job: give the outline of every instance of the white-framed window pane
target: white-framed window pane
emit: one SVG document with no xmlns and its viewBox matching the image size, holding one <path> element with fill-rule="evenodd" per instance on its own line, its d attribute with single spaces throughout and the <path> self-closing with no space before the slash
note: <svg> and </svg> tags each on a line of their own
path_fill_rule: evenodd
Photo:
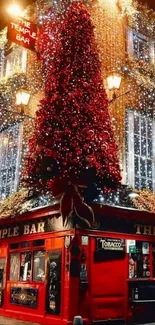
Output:
<svg viewBox="0 0 155 325">
<path fill-rule="evenodd" d="M 3 76 L 3 70 L 4 56 L 4 49 L 2 48 L 0 48 L 0 78 L 4 77 Z"/>
<path fill-rule="evenodd" d="M 150 60 L 150 43 L 148 39 L 136 33 L 133 33 L 133 49 L 134 55 L 138 58 L 147 62 L 151 61 Z"/>
<path fill-rule="evenodd" d="M 16 73 L 26 73 L 27 55 L 27 49 L 21 48 L 23 47 L 14 46 L 11 50 L 11 52 L 5 56 L 3 64 L 3 77 L 8 77 Z"/>
<path fill-rule="evenodd" d="M 128 109 L 127 111 L 126 126 L 126 154 L 127 176 L 127 183 L 132 187 L 139 189 L 150 188 L 151 190 L 155 190 L 154 178 L 155 170 L 155 165 L 154 161 L 155 159 L 153 130 L 154 130 L 155 124 L 154 118 L 147 115 L 140 111 Z"/>
<path fill-rule="evenodd" d="M 17 190 L 18 183 L 19 179 L 20 163 L 21 157 L 22 141 L 22 137 L 23 127 L 22 123 L 17 123 L 15 124 L 10 126 L 6 129 L 1 132 L 0 133 L 0 199 L 2 199 L 6 197 L 10 194 Z"/>
<path fill-rule="evenodd" d="M 10 275 L 9 280 L 12 281 L 18 281 L 19 279 L 19 275 L 20 259 L 20 254 L 18 253 L 11 253 L 10 256 Z"/>
<path fill-rule="evenodd" d="M 148 63 L 153 64 L 155 63 L 154 61 L 155 55 L 155 41 L 152 40 L 145 36 L 140 33 L 133 30 L 127 30 L 127 53 L 132 56 L 135 56 L 137 59 L 142 60 Z"/>
<path fill-rule="evenodd" d="M 27 281 L 31 280 L 32 265 L 31 264 L 31 254 L 33 254 L 29 251 L 24 251 L 26 252 L 21 252 L 20 257 L 20 281 Z"/>
<path fill-rule="evenodd" d="M 45 279 L 45 251 L 43 250 L 39 250 L 41 251 L 34 251 L 33 266 L 33 281 L 44 281 Z"/>
</svg>

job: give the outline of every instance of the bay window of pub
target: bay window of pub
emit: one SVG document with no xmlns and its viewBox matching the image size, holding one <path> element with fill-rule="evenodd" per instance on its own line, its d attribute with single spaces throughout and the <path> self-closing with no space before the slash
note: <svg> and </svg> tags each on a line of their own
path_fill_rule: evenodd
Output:
<svg viewBox="0 0 155 325">
<path fill-rule="evenodd" d="M 155 190 L 155 122 L 154 117 L 151 111 L 145 112 L 139 110 L 135 110 L 128 108 L 126 112 L 126 171 L 127 169 L 126 176 L 126 182 L 129 186 L 138 190 L 147 188 L 153 191 Z"/>
<path fill-rule="evenodd" d="M 23 124 L 18 122 L 12 124 L 5 128 L 0 132 L 0 199 L 4 199 L 5 198 L 17 190 L 18 188 L 20 173 L 21 164 L 22 144 L 23 128 Z"/>
<path fill-rule="evenodd" d="M 35 241 L 25 241 L 23 242 L 10 244 L 10 264 L 9 262 L 10 268 L 9 279 L 10 281 L 31 282 L 29 281 L 38 282 L 44 282 L 45 280 L 45 251 L 44 247 L 39 247 L 35 246 Z"/>
<path fill-rule="evenodd" d="M 151 248 L 151 244 L 149 242 L 135 241 L 135 245 L 129 247 L 129 257 L 128 261 L 129 265 L 129 279 L 140 278 L 150 278 L 150 277 L 152 273 L 150 267 L 151 251 L 150 246 Z"/>
<path fill-rule="evenodd" d="M 148 37 L 134 30 L 128 30 L 127 33 L 127 52 L 129 56 L 134 57 L 139 60 L 145 61 L 146 62 L 150 64 L 154 64 L 155 62 L 155 41 Z"/>
</svg>

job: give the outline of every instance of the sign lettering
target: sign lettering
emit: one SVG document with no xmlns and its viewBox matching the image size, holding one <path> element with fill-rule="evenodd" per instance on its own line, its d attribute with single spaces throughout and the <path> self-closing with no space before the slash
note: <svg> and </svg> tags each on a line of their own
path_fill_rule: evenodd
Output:
<svg viewBox="0 0 155 325">
<path fill-rule="evenodd" d="M 37 36 L 37 25 L 29 21 L 19 17 L 15 20 L 10 22 L 8 26 L 8 40 L 9 40 L 21 46 L 22 46 L 31 50 L 35 50 L 35 44 Z"/>
<path fill-rule="evenodd" d="M 146 221 L 141 221 L 141 223 L 137 223 L 133 220 L 129 218 L 118 218 L 117 216 L 113 216 L 109 219 L 108 217 L 100 219 L 100 225 L 98 229 L 98 230 L 103 231 L 107 231 L 117 233 L 135 234 L 141 236 L 141 235 L 148 236 L 154 236 L 155 238 L 155 223 L 154 221 L 154 225 L 149 224 L 149 221 L 147 225 L 145 222 Z"/>
<path fill-rule="evenodd" d="M 124 251 L 125 247 L 125 241 L 123 239 L 107 238 L 97 238 L 96 247 L 97 250 L 108 251 Z"/>
<path fill-rule="evenodd" d="M 36 224 L 34 224 L 34 223 L 30 225 L 28 224 L 24 225 L 23 231 L 22 235 L 26 235 L 36 233 L 44 232 L 44 226 L 45 222 L 43 222 Z M 13 227 L 13 226 L 8 228 L 4 228 L 3 230 L 0 230 L 0 239 L 2 238 L 15 237 L 20 235 L 20 230 L 22 229 L 17 226 Z M 40 225 L 40 224 L 41 224 L 41 228 Z"/>
<path fill-rule="evenodd" d="M 8 225 L 1 227 L 0 228 L 0 239 L 7 238 L 16 237 L 25 235 L 29 235 L 33 234 L 42 233 L 59 230 L 61 225 L 61 229 L 64 230 L 69 229 L 69 225 L 65 227 L 64 228 L 62 219 L 61 215 L 58 219 L 58 215 L 60 215 L 59 211 L 55 211 L 55 215 L 54 213 L 51 217 L 45 217 L 40 219 L 27 221 L 28 222 L 23 222 L 13 225 Z"/>
<path fill-rule="evenodd" d="M 140 235 L 144 235 L 155 236 L 155 226 L 146 225 L 136 224 L 135 223 L 136 234 Z"/>
</svg>

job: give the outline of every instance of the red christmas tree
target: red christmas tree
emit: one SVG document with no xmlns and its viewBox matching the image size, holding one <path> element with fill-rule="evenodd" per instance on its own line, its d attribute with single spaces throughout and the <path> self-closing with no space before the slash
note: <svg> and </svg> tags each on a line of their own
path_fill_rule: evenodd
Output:
<svg viewBox="0 0 155 325">
<path fill-rule="evenodd" d="M 70 7 L 63 22 L 60 19 L 50 20 L 45 24 L 40 32 L 38 42 L 40 54 L 45 73 L 45 98 L 41 101 L 39 110 L 37 112 L 35 129 L 33 138 L 30 139 L 30 147 L 26 172 L 29 184 L 41 189 L 45 188 L 52 189 L 55 179 L 59 180 L 59 184 L 66 186 L 68 181 L 73 184 L 83 184 L 87 185 L 93 182 L 100 183 L 103 189 L 111 188 L 115 188 L 121 179 L 117 151 L 109 116 L 108 109 L 108 101 L 103 86 L 101 75 L 101 69 L 94 37 L 93 26 L 89 14 L 85 8 L 81 3 L 73 3 Z M 64 187 L 59 189 L 65 191 Z"/>
</svg>

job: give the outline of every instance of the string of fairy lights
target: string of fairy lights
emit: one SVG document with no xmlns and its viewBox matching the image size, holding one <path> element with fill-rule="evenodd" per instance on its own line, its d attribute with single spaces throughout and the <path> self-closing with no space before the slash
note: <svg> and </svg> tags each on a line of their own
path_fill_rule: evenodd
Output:
<svg viewBox="0 0 155 325">
<path fill-rule="evenodd" d="M 150 61 L 144 58 L 144 46 L 138 47 L 139 41 L 134 40 L 135 47 L 133 52 L 139 51 L 139 58 L 135 55 L 129 56 L 127 52 L 128 32 L 130 30 L 145 36 L 146 41 L 154 43 L 155 35 L 155 13 L 145 6 L 139 5 L 136 1 L 128 0 L 98 0 L 88 1 L 84 1 L 93 21 L 95 28 L 94 30 L 97 42 L 99 55 L 102 68 L 102 77 L 106 88 L 105 80 L 110 73 L 115 72 L 121 74 L 122 80 L 121 86 L 117 93 L 118 96 L 129 90 L 128 94 L 119 98 L 109 105 L 109 112 L 111 116 L 113 128 L 120 155 L 120 161 L 122 169 L 123 182 L 126 181 L 126 172 L 125 167 L 126 163 L 125 130 L 125 123 L 126 107 L 145 110 L 153 107 L 155 100 L 154 81 L 155 83 L 155 64 L 150 64 Z M 41 69 L 40 63 L 37 59 L 37 54 L 28 50 L 27 62 L 28 62 L 26 75 L 19 72 L 5 78 L 1 73 L 0 88 L 0 110 L 1 130 L 14 123 L 22 121 L 20 115 L 8 114 L 7 110 L 3 110 L 4 108 L 10 110 L 14 109 L 15 99 L 15 92 L 23 86 L 27 87 L 31 94 L 31 100 L 27 112 L 30 116 L 34 116 L 40 99 L 43 95 L 44 87 L 44 75 Z M 24 17 L 38 24 L 39 28 L 46 19 L 50 19 L 56 13 L 61 13 L 62 17 L 69 4 L 69 0 L 62 1 L 38 0 L 34 6 L 32 5 L 27 8 L 24 13 Z M 28 151 L 28 141 L 29 135 L 33 132 L 34 122 L 28 118 L 24 120 L 24 132 L 21 165 L 21 171 L 24 165 L 25 157 Z M 5 47 L 7 42 L 6 29 L 0 33 L 0 70 L 6 61 L 5 55 Z M 15 46 L 14 55 L 19 55 Z M 115 197 L 115 203 L 118 204 L 118 197 Z M 101 193 L 100 201 L 104 200 Z"/>
</svg>

